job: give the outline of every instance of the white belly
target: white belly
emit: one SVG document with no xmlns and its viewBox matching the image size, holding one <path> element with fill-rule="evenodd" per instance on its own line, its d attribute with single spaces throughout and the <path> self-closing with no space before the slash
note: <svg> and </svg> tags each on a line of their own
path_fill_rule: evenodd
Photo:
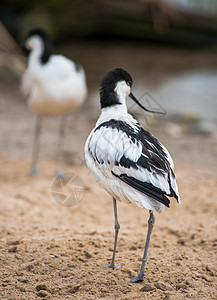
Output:
<svg viewBox="0 0 217 300">
<path fill-rule="evenodd" d="M 34 96 L 29 98 L 28 103 L 29 107 L 36 113 L 42 115 L 61 115 L 69 113 L 75 110 L 80 107 L 83 103 L 86 97 L 86 93 L 82 93 L 84 94 L 79 96 L 73 98 L 73 97 L 64 98 L 60 97 L 52 97 L 51 95 L 47 95 L 47 96 L 43 95 L 43 99 L 42 97 Z"/>
<path fill-rule="evenodd" d="M 87 95 L 87 89 L 84 71 L 79 73 L 75 71 L 75 66 L 69 61 L 64 58 L 54 56 L 48 65 L 35 64 L 24 73 L 22 80 L 22 91 L 28 98 L 28 106 L 36 113 L 42 115 L 60 115 L 70 113 L 82 105 Z M 60 60 L 61 64 L 57 65 Z M 64 70 L 64 64 L 66 65 Z"/>
</svg>

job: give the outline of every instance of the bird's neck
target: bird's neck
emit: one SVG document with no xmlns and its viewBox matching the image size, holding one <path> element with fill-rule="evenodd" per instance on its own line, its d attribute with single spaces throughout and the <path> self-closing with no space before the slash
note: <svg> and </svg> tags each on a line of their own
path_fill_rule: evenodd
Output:
<svg viewBox="0 0 217 300">
<path fill-rule="evenodd" d="M 120 120 L 127 118 L 130 116 L 131 117 L 131 115 L 129 115 L 127 111 L 127 107 L 125 103 L 124 104 L 120 104 L 114 105 L 108 107 L 102 108 L 100 116 L 96 124 L 96 126 L 97 126 L 102 123 L 111 119 L 115 119 Z"/>
<path fill-rule="evenodd" d="M 44 45 L 43 47 L 42 43 L 41 43 L 37 45 L 37 47 L 32 50 L 29 56 L 29 61 L 30 63 L 35 65 L 37 64 L 41 64 L 41 58 L 43 54 L 44 50 Z"/>
</svg>

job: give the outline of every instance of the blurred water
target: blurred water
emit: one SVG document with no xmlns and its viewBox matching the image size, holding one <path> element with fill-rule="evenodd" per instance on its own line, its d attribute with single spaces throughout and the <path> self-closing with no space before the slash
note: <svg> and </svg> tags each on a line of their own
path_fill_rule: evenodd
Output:
<svg viewBox="0 0 217 300">
<path fill-rule="evenodd" d="M 127 70 L 133 76 L 133 92 L 138 97 L 147 92 L 168 111 L 168 117 L 175 114 L 177 115 L 188 114 L 208 121 L 217 124 L 217 53 L 216 49 L 199 49 L 195 50 L 172 48 L 166 48 L 153 45 L 122 43 L 108 43 L 94 43 L 74 45 L 68 45 L 61 48 L 64 54 L 81 63 L 85 67 L 89 89 L 89 95 L 88 100 L 85 105 L 88 109 L 89 116 L 94 120 L 98 115 L 100 111 L 99 100 L 99 88 L 100 82 L 105 73 L 110 70 L 117 67 L 121 67 Z"/>
<path fill-rule="evenodd" d="M 166 83 L 164 85 L 156 94 L 158 99 L 160 99 L 161 103 L 165 108 L 169 114 L 181 114 L 185 115 L 189 114 L 202 119 L 217 123 L 217 70 L 204 70 L 200 71 L 193 71 L 181 74 L 172 79 Z"/>
<path fill-rule="evenodd" d="M 201 0 L 167 0 L 177 7 L 188 11 L 190 10 L 196 12 L 211 14 L 216 14 L 217 4 L 216 0 L 205 0 L 207 1 Z"/>
</svg>

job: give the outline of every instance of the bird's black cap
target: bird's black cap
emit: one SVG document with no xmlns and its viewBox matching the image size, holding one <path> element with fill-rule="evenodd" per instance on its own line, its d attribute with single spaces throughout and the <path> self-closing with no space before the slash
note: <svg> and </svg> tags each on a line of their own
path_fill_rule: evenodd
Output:
<svg viewBox="0 0 217 300">
<path fill-rule="evenodd" d="M 128 72 L 121 68 L 116 68 L 107 73 L 103 78 L 101 82 L 100 89 L 100 98 L 101 108 L 109 107 L 110 106 L 114 105 L 121 104 L 115 91 L 116 84 L 121 81 L 125 81 L 127 85 L 131 88 L 133 83 L 131 76 Z M 165 114 L 165 110 L 159 111 L 149 109 L 142 105 L 138 100 L 132 93 L 132 90 L 129 95 L 130 98 L 139 106 L 145 111 L 152 113 Z"/>
<path fill-rule="evenodd" d="M 41 61 L 43 65 L 44 64 L 48 61 L 50 56 L 52 53 L 52 44 L 50 39 L 46 31 L 41 28 L 32 28 L 28 33 L 25 39 L 25 42 L 29 38 L 33 36 L 38 36 L 42 39 L 44 46 L 44 51 L 41 57 Z"/>
<path fill-rule="evenodd" d="M 49 39 L 48 35 L 44 29 L 40 28 L 34 28 L 32 29 L 27 33 L 26 40 L 30 37 L 35 35 L 39 36 L 44 40 L 45 40 Z"/>
<path fill-rule="evenodd" d="M 121 68 L 117 68 L 108 72 L 103 78 L 100 85 L 100 98 L 101 108 L 103 108 L 118 104 L 122 104 L 119 101 L 117 96 L 114 90 L 116 86 L 117 82 L 124 81 L 131 87 L 132 87 L 133 81 L 130 74 L 128 72 Z"/>
</svg>

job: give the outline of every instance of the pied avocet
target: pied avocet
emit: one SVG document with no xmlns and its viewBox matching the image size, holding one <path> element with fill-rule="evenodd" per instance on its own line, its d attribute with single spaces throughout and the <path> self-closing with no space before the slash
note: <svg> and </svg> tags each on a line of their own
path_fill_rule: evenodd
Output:
<svg viewBox="0 0 217 300">
<path fill-rule="evenodd" d="M 52 54 L 52 45 L 50 39 L 44 30 L 40 29 L 32 29 L 28 34 L 25 40 L 24 47 L 30 51 L 27 68 L 22 78 L 22 91 L 27 96 L 29 107 L 37 114 L 37 118 L 33 150 L 30 174 L 34 175 L 37 174 L 37 164 L 39 148 L 39 138 L 41 130 L 42 116 L 54 116 L 58 115 L 62 116 L 59 133 L 58 154 L 58 163 L 57 176 L 61 176 L 62 172 L 61 165 L 62 165 L 63 145 L 65 130 L 65 116 L 82 105 L 87 95 L 87 90 L 85 74 L 84 70 L 81 65 L 76 63 L 62 55 L 56 55 Z"/>
<path fill-rule="evenodd" d="M 115 220 L 115 237 L 112 262 L 106 267 L 115 268 L 115 256 L 118 233 L 120 227 L 117 217 L 117 209 L 116 200 L 130 203 L 149 210 L 150 214 L 148 222 L 148 230 L 143 258 L 139 275 L 129 282 L 135 282 L 144 279 L 145 266 L 151 233 L 155 222 L 154 211 L 162 211 L 165 207 L 169 207 L 170 200 L 166 197 L 174 197 L 181 204 L 177 185 L 174 173 L 174 165 L 171 156 L 165 147 L 154 137 L 147 131 L 143 129 L 140 125 L 127 111 L 126 100 L 127 96 L 131 97 L 137 104 L 145 110 L 150 111 L 142 106 L 131 92 L 132 84 L 132 79 L 128 72 L 122 69 L 118 68 L 107 73 L 101 82 L 100 91 L 101 113 L 99 118 L 94 128 L 87 139 L 85 146 L 85 158 L 88 167 L 96 179 L 105 190 L 113 197 L 113 201 Z"/>
</svg>

